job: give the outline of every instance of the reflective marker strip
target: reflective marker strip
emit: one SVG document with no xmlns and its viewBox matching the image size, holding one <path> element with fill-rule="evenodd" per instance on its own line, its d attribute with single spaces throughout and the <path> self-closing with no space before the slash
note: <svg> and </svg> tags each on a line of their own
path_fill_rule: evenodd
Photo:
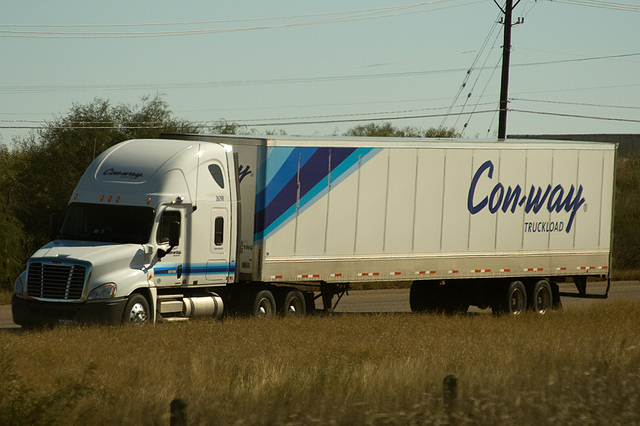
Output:
<svg viewBox="0 0 640 426">
<path fill-rule="evenodd" d="M 424 275 L 435 274 L 436 272 L 437 271 L 433 271 L 429 270 L 430 271 L 418 271 L 417 270 L 416 275 Z"/>
<path fill-rule="evenodd" d="M 298 275 L 298 278 L 303 279 L 314 278 L 318 278 L 321 276 L 318 274 L 306 274 L 302 275 Z"/>
<path fill-rule="evenodd" d="M 474 270 L 471 270 L 471 273 L 486 273 L 491 272 L 491 269 L 478 269 Z"/>
<path fill-rule="evenodd" d="M 542 271 L 545 269 L 543 268 L 526 268 L 525 267 L 524 272 L 537 272 Z"/>
<path fill-rule="evenodd" d="M 500 269 L 500 272 L 504 272 L 502 273 L 506 272 L 510 272 L 510 269 Z"/>
<path fill-rule="evenodd" d="M 379 273 L 377 272 L 373 273 L 358 273 L 358 276 L 361 277 L 379 276 Z"/>
</svg>

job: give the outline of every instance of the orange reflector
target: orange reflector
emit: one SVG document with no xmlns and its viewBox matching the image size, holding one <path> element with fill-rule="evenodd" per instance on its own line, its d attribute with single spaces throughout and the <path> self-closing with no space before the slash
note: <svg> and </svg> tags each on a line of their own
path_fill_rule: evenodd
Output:
<svg viewBox="0 0 640 426">
<path fill-rule="evenodd" d="M 150 196 L 147 200 L 147 205 L 149 205 L 151 201 L 151 197 Z"/>
<path fill-rule="evenodd" d="M 78 198 L 78 194 L 77 192 L 74 196 L 74 200 L 76 200 Z"/>
<path fill-rule="evenodd" d="M 109 196 L 108 201 L 109 202 L 111 202 L 112 198 L 112 196 Z"/>
<path fill-rule="evenodd" d="M 119 195 L 116 199 L 116 203 L 118 203 L 120 199 L 120 197 Z"/>
<path fill-rule="evenodd" d="M 105 197 L 103 196 L 105 195 L 101 196 L 100 201 L 101 203 L 103 201 Z"/>
</svg>

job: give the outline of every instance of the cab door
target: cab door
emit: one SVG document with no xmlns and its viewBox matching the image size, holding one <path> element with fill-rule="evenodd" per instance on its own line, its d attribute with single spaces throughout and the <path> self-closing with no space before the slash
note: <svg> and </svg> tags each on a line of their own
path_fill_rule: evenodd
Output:
<svg viewBox="0 0 640 426">
<path fill-rule="evenodd" d="M 185 267 L 185 257 L 186 237 L 184 208 L 169 207 L 161 213 L 155 238 L 157 245 L 162 249 L 158 251 L 158 260 L 154 268 L 155 281 L 157 286 L 168 286 L 183 285 L 188 282 L 188 268 Z M 180 230 L 179 234 L 178 245 L 172 248 L 168 252 L 171 229 L 177 225 Z"/>
</svg>

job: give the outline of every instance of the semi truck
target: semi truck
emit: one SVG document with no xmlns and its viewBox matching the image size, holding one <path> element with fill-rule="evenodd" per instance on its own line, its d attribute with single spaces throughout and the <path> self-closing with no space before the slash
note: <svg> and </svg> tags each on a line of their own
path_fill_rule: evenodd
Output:
<svg viewBox="0 0 640 426">
<path fill-rule="evenodd" d="M 277 314 L 301 316 L 317 310 L 331 311 L 353 283 L 408 283 L 411 311 L 457 313 L 473 306 L 516 315 L 529 310 L 542 314 L 559 305 L 561 296 L 606 297 L 609 291 L 616 150 L 615 144 L 551 141 L 378 138 L 324 138 L 177 134 L 155 139 L 127 140 L 99 154 L 77 184 L 55 238 L 32 255 L 25 270 L 15 281 L 12 308 L 14 322 L 26 327 L 53 324 L 177 321 L 197 317 L 218 317 L 227 312 L 269 317 Z M 607 280 L 606 294 L 589 294 L 586 282 L 589 276 Z M 561 292 L 558 283 L 573 280 L 576 291 Z"/>
</svg>

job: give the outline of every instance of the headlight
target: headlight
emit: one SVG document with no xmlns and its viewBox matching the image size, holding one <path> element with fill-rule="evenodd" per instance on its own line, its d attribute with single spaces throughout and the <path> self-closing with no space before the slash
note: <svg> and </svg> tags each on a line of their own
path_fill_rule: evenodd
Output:
<svg viewBox="0 0 640 426">
<path fill-rule="evenodd" d="M 25 286 L 20 276 L 19 276 L 14 283 L 14 294 L 18 295 L 23 296 L 25 291 Z"/>
<path fill-rule="evenodd" d="M 113 298 L 116 293 L 116 288 L 117 288 L 115 283 L 106 283 L 94 289 L 90 292 L 88 296 L 88 300 L 105 299 Z"/>
</svg>

